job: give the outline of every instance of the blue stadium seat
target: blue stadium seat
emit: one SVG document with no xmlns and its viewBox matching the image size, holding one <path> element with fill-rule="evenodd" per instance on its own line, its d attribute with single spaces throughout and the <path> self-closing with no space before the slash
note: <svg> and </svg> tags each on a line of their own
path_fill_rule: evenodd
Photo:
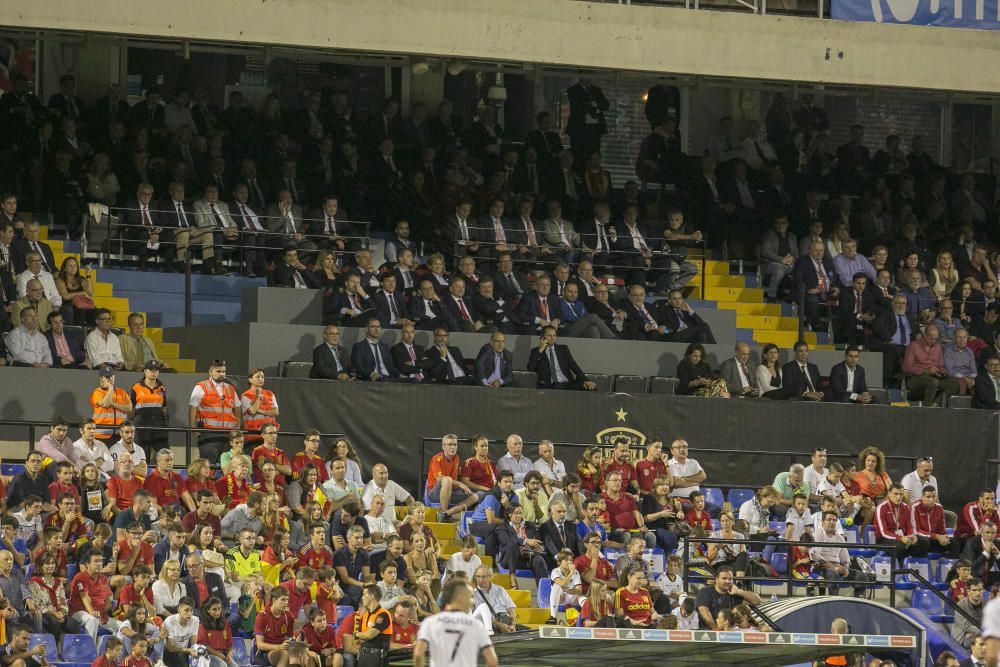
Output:
<svg viewBox="0 0 1000 667">
<path fill-rule="evenodd" d="M 67 563 L 67 580 L 71 582 L 77 571 L 79 566 L 75 563 Z"/>
<path fill-rule="evenodd" d="M 63 638 L 61 650 L 62 661 L 72 663 L 92 663 L 97 657 L 97 653 L 96 646 L 93 639 L 87 634 L 66 634 Z"/>
<path fill-rule="evenodd" d="M 248 650 L 247 641 L 242 638 L 233 638 L 233 660 L 242 667 L 247 667 L 251 664 L 250 655 L 250 651 Z"/>
<path fill-rule="evenodd" d="M 537 596 L 538 608 L 548 608 L 550 600 L 552 587 L 552 580 L 549 578 L 543 578 L 538 583 Z"/>
<path fill-rule="evenodd" d="M 946 584 L 948 575 L 954 565 L 957 561 L 954 559 L 948 559 L 942 558 L 937 561 L 935 571 L 935 581 Z"/>
<path fill-rule="evenodd" d="M 704 496 L 706 504 L 714 505 L 717 507 L 721 507 L 724 502 L 724 497 L 720 488 L 714 487 L 704 487 L 700 489 Z"/>
<path fill-rule="evenodd" d="M 514 574 L 518 577 L 529 578 L 534 578 L 534 572 L 529 569 L 517 569 Z M 509 570 L 505 569 L 500 563 L 496 564 L 497 572 L 500 574 L 511 574 Z"/>
<path fill-rule="evenodd" d="M 57 645 L 54 636 L 50 634 L 32 634 L 29 644 L 30 649 L 39 644 L 44 644 L 46 648 L 45 656 L 47 661 L 51 663 L 60 661 L 57 651 Z"/>
<path fill-rule="evenodd" d="M 337 605 L 337 618 L 336 620 L 338 625 L 349 615 L 355 611 L 353 607 L 348 605 Z"/>
<path fill-rule="evenodd" d="M 738 511 L 739 507 L 745 502 L 753 498 L 755 494 L 754 489 L 733 488 L 728 491 L 728 500 L 733 507 L 734 511 Z"/>
<path fill-rule="evenodd" d="M 98 654 L 103 656 L 106 652 L 106 644 L 111 635 L 101 635 L 98 639 Z"/>
<path fill-rule="evenodd" d="M 772 554 L 770 562 L 771 566 L 777 571 L 779 575 L 785 575 L 787 572 L 787 553 L 777 551 Z"/>
<path fill-rule="evenodd" d="M 24 464 L 20 463 L 8 463 L 0 465 L 0 474 L 7 476 L 12 477 L 24 471 Z"/>
<path fill-rule="evenodd" d="M 25 540 L 22 538 L 15 538 L 12 543 L 15 550 L 20 553 L 25 555 L 29 555 L 30 551 L 27 545 Z"/>
<path fill-rule="evenodd" d="M 876 544 L 876 542 L 873 525 L 868 525 L 865 529 L 863 533 L 863 543 L 868 544 Z"/>
<path fill-rule="evenodd" d="M 471 519 L 474 513 L 470 511 L 465 511 L 461 513 L 461 518 L 458 525 L 458 533 L 459 537 L 463 537 L 467 534 L 469 534 L 469 530 L 471 523 Z"/>
</svg>

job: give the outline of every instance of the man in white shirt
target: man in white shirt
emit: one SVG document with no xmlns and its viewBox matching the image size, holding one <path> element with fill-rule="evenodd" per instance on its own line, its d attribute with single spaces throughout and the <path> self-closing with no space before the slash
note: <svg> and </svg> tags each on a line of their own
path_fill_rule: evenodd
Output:
<svg viewBox="0 0 1000 667">
<path fill-rule="evenodd" d="M 674 440 L 671 445 L 672 458 L 667 462 L 671 474 L 674 478 L 674 485 L 671 493 L 671 497 L 689 498 L 692 492 L 699 490 L 699 486 L 707 479 L 706 473 L 696 460 L 688 457 L 689 445 L 685 440 Z M 715 508 L 716 513 L 722 508 Z"/>
<path fill-rule="evenodd" d="M 805 468 L 804 475 L 804 481 L 809 485 L 810 491 L 810 503 L 815 505 L 819 502 L 818 491 L 819 487 L 828 474 L 828 470 L 826 466 L 827 460 L 827 450 L 824 448 L 815 448 L 811 458 L 811 465 Z"/>
<path fill-rule="evenodd" d="M 369 512 L 363 518 L 368 527 L 372 546 L 368 553 L 374 554 L 385 550 L 388 536 L 398 534 L 396 526 L 392 516 L 386 516 L 386 499 L 381 495 L 375 495 L 371 500 Z"/>
<path fill-rule="evenodd" d="M 435 665 L 439 662 L 455 667 L 476 667 L 481 653 L 487 667 L 497 667 L 498 661 L 488 633 L 469 612 L 473 602 L 471 590 L 466 582 L 452 581 L 445 585 L 442 593 L 443 611 L 430 617 L 420 624 L 416 643 L 413 650 L 414 667 L 425 667 L 425 655 L 428 649 L 436 656 L 448 656 L 448 660 L 435 660 Z"/>
<path fill-rule="evenodd" d="M 940 492 L 938 481 L 932 473 L 934 468 L 933 458 L 925 456 L 918 458 L 915 469 L 903 477 L 900 482 L 904 490 L 904 498 L 906 502 L 915 502 L 921 498 L 925 486 L 932 486 Z"/>
<path fill-rule="evenodd" d="M 533 465 L 531 461 L 522 455 L 523 447 L 523 440 L 518 434 L 510 434 L 506 441 L 507 453 L 499 459 L 497 463 L 498 471 L 506 469 L 513 473 L 514 481 L 514 489 L 519 489 L 523 487 L 525 475 L 533 469 Z"/>
<path fill-rule="evenodd" d="M 366 510 L 371 508 L 372 499 L 377 495 L 382 496 L 387 506 L 392 508 L 398 505 L 410 506 L 414 501 L 413 497 L 399 485 L 395 482 L 389 479 L 389 474 L 386 464 L 378 463 L 372 467 L 372 479 L 365 485 L 362 495 L 362 501 Z"/>
<path fill-rule="evenodd" d="M 96 425 L 93 419 L 85 419 L 80 426 L 80 438 L 73 443 L 75 452 L 81 468 L 89 463 L 94 463 L 102 473 L 107 473 L 101 477 L 105 479 L 114 472 L 114 461 L 107 446 L 96 437 Z"/>
<path fill-rule="evenodd" d="M 167 617 L 163 623 L 163 628 L 167 633 L 167 644 L 164 656 L 169 664 L 177 664 L 177 658 L 171 659 L 170 653 L 178 654 L 195 653 L 191 647 L 197 639 L 199 631 L 200 621 L 198 617 L 194 616 L 191 598 L 183 597 L 177 607 L 177 613 Z M 187 663 L 187 656 L 183 655 L 183 661 Z"/>
<path fill-rule="evenodd" d="M 122 369 L 125 364 L 118 336 L 111 331 L 112 315 L 109 310 L 101 308 L 96 311 L 97 328 L 86 337 L 84 345 L 87 359 L 91 367 L 96 368 L 102 365 L 109 365 L 118 370 Z"/>
<path fill-rule="evenodd" d="M 838 522 L 836 514 L 832 512 L 826 512 L 823 516 L 822 528 L 814 536 L 814 540 L 818 545 L 809 549 L 810 559 L 820 568 L 825 580 L 833 582 L 845 579 L 856 580 L 862 579 L 862 572 L 850 568 L 850 556 L 846 547 L 846 538 L 835 529 Z M 865 591 L 864 585 L 855 585 L 854 597 L 861 597 Z M 837 585 L 833 584 L 832 588 L 836 591 Z"/>
<path fill-rule="evenodd" d="M 135 425 L 130 421 L 126 420 L 121 423 L 118 428 L 118 432 L 120 436 L 120 440 L 109 448 L 110 456 L 116 464 L 120 456 L 124 454 L 130 455 L 131 459 L 135 466 L 136 472 L 145 478 L 147 471 L 147 462 L 145 450 L 135 442 Z"/>
<path fill-rule="evenodd" d="M 545 624 L 556 625 L 559 605 L 582 605 L 586 598 L 582 596 L 582 581 L 581 576 L 574 564 L 574 555 L 569 549 L 564 549 L 556 555 L 557 567 L 552 570 L 550 577 L 552 583 L 548 606 L 551 615 Z"/>
<path fill-rule="evenodd" d="M 27 282 L 36 278 L 41 284 L 44 290 L 45 298 L 51 302 L 54 308 L 58 309 L 63 303 L 62 298 L 55 284 L 53 275 L 42 267 L 42 254 L 33 251 L 26 255 L 27 269 L 17 276 L 17 297 L 21 298 L 27 295 Z"/>
<path fill-rule="evenodd" d="M 14 366 L 45 368 L 51 367 L 52 363 L 51 352 L 46 337 L 39 331 L 37 313 L 33 307 L 24 307 L 20 313 L 21 325 L 8 333 L 6 339 L 6 345 Z"/>
<path fill-rule="evenodd" d="M 543 481 L 547 494 L 551 496 L 555 489 L 562 487 L 562 480 L 566 473 L 565 464 L 554 457 L 554 444 L 549 440 L 542 440 L 538 446 L 538 450 L 540 458 L 533 463 L 532 468 L 537 471 L 542 475 Z"/>
</svg>

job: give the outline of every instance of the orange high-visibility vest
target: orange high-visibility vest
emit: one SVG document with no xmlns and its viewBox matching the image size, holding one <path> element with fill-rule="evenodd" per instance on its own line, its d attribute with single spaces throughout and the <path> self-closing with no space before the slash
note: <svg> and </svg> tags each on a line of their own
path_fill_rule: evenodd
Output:
<svg viewBox="0 0 1000 667">
<path fill-rule="evenodd" d="M 203 396 L 197 408 L 197 419 L 205 429 L 232 430 L 238 428 L 237 410 L 239 401 L 234 387 L 227 383 L 219 383 L 223 390 L 223 397 L 219 396 L 213 382 L 209 380 L 205 380 L 197 385 L 202 388 Z"/>
<path fill-rule="evenodd" d="M 259 413 L 252 415 L 245 413 L 243 423 L 243 430 L 249 433 L 259 433 L 265 424 L 273 424 L 277 427 L 279 423 L 272 417 L 263 415 Z M 274 395 L 271 391 L 261 388 L 260 393 L 259 409 L 269 411 L 274 409 L 276 404 Z M 255 399 L 254 391 L 251 389 L 243 393 L 242 397 L 248 399 L 252 404 Z"/>
<path fill-rule="evenodd" d="M 128 414 L 112 406 L 106 408 L 99 405 L 107 394 L 107 390 L 96 388 L 92 393 L 90 400 L 93 410 L 93 417 L 96 427 L 96 437 L 102 440 L 112 439 L 118 427 L 125 419 Z M 120 404 L 128 402 L 128 396 L 124 389 L 115 386 L 112 404 Z"/>
<path fill-rule="evenodd" d="M 162 410 L 165 402 L 165 387 L 159 382 L 155 388 L 151 389 L 142 382 L 138 382 L 132 387 L 132 391 L 135 396 L 134 409 L 137 414 L 144 410 L 152 410 L 157 409 Z"/>
</svg>

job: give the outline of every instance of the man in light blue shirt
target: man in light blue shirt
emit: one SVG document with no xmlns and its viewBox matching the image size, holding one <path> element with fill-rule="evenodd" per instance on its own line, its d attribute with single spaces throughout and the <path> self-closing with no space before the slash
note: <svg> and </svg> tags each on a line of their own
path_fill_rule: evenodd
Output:
<svg viewBox="0 0 1000 667">
<path fill-rule="evenodd" d="M 876 273 L 874 268 L 866 257 L 857 253 L 857 242 L 854 238 L 843 242 L 842 253 L 833 259 L 834 270 L 839 283 L 844 286 L 850 286 L 856 273 L 864 273 L 868 278 L 870 283 L 875 283 Z"/>
</svg>

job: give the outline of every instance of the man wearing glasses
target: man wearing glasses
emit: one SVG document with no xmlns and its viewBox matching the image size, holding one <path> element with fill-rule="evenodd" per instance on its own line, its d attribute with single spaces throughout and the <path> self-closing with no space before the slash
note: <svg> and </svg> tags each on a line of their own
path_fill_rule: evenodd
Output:
<svg viewBox="0 0 1000 667">
<path fill-rule="evenodd" d="M 235 388 L 226 378 L 226 360 L 216 359 L 210 367 L 208 379 L 196 384 L 190 397 L 188 414 L 190 427 L 207 431 L 200 434 L 198 443 L 200 456 L 206 458 L 213 464 L 217 464 L 223 447 L 228 444 L 229 432 L 240 428 L 240 398 Z"/>
<path fill-rule="evenodd" d="M 109 310 L 103 308 L 96 310 L 96 318 L 97 328 L 86 337 L 84 346 L 89 367 L 96 368 L 103 365 L 110 366 L 117 371 L 124 367 L 124 359 L 119 339 L 117 335 L 111 331 L 112 321 L 112 315 Z"/>
</svg>

